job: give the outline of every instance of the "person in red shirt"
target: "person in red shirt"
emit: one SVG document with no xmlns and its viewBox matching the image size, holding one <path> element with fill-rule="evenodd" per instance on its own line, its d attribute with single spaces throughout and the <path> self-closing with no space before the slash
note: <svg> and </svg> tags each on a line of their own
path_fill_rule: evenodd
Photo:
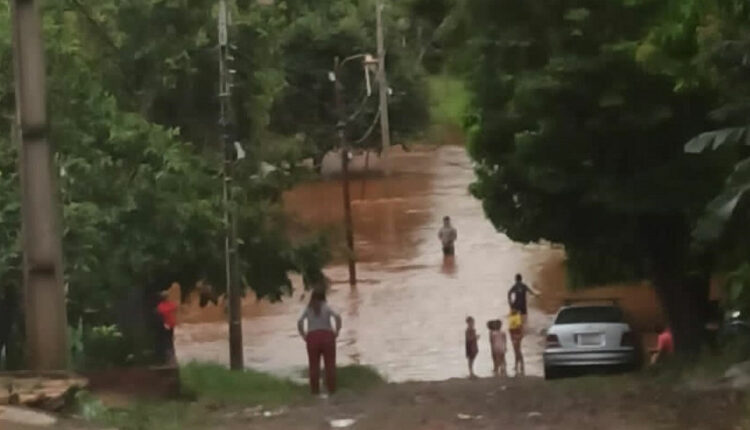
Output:
<svg viewBox="0 0 750 430">
<path fill-rule="evenodd" d="M 657 346 L 653 353 L 651 363 L 652 365 L 658 363 L 663 362 L 667 357 L 671 356 L 674 352 L 674 343 L 671 328 L 667 327 L 660 331 L 657 340 Z"/>
<path fill-rule="evenodd" d="M 159 315 L 159 320 L 161 324 L 158 330 L 158 338 L 160 355 L 164 363 L 169 364 L 175 364 L 176 360 L 174 345 L 174 329 L 177 324 L 177 313 L 178 305 L 169 300 L 169 293 L 165 290 L 160 293 L 161 299 L 157 306 L 156 310 Z"/>
</svg>

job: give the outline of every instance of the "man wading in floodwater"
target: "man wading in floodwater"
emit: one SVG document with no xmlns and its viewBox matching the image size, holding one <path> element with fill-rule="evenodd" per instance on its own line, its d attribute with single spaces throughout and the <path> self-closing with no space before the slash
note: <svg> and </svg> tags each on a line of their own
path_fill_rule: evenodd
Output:
<svg viewBox="0 0 750 430">
<path fill-rule="evenodd" d="M 527 299 L 526 294 L 529 293 L 535 296 L 539 296 L 540 294 L 528 286 L 524 283 L 521 275 L 517 274 L 515 277 L 515 283 L 508 292 L 508 302 L 512 312 L 514 310 L 521 314 L 523 323 L 525 325 L 527 321 Z"/>
<path fill-rule="evenodd" d="M 455 228 L 451 225 L 451 220 L 449 216 L 445 216 L 443 219 L 443 227 L 439 230 L 438 237 L 442 244 L 442 248 L 444 257 L 454 256 L 455 252 L 455 242 L 457 238 L 457 232 Z"/>
</svg>

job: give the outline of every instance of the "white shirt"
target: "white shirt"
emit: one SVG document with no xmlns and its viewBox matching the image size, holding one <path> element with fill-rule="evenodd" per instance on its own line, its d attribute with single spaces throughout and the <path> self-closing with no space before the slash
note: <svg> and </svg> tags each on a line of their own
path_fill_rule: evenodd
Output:
<svg viewBox="0 0 750 430">
<path fill-rule="evenodd" d="M 336 326 L 338 330 L 341 325 L 341 318 L 339 314 L 330 309 L 330 308 L 326 303 L 322 303 L 321 305 L 319 314 L 316 314 L 314 310 L 309 306 L 306 307 L 298 321 L 298 327 L 302 332 L 304 321 L 307 320 L 307 333 L 320 330 L 329 331 L 334 331 L 331 321 L 332 317 L 336 322 Z"/>
<path fill-rule="evenodd" d="M 440 230 L 438 236 L 442 243 L 444 247 L 452 246 L 457 238 L 457 233 L 456 229 L 451 226 L 443 226 Z"/>
</svg>

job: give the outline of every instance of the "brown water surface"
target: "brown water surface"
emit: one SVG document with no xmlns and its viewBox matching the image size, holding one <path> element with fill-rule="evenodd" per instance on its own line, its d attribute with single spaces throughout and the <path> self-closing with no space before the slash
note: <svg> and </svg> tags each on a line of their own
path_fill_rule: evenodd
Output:
<svg viewBox="0 0 750 430">
<path fill-rule="evenodd" d="M 565 290 L 564 250 L 545 244 L 518 244 L 497 232 L 484 215 L 480 202 L 468 194 L 468 186 L 474 179 L 471 163 L 464 149 L 455 145 L 394 153 L 392 161 L 394 173 L 390 178 L 377 177 L 353 180 L 352 185 L 353 207 L 359 286 L 352 291 L 344 281 L 348 278 L 345 266 L 336 263 L 326 272 L 336 282 L 329 298 L 331 306 L 343 314 L 344 328 L 338 342 L 339 361 L 344 364 L 353 363 L 372 365 L 393 381 L 416 380 L 438 380 L 465 376 L 467 372 L 463 346 L 464 320 L 470 314 L 477 319 L 480 336 L 480 353 L 476 366 L 479 375 L 490 375 L 491 366 L 485 321 L 508 315 L 506 293 L 516 273 L 522 273 L 529 283 L 544 293 L 541 299 L 531 299 L 529 334 L 524 343 L 528 374 L 541 375 L 542 332 L 564 299 L 572 295 Z M 252 368 L 284 374 L 295 374 L 306 365 L 305 349 L 296 332 L 296 322 L 305 305 L 304 295 L 298 293 L 281 304 L 256 303 L 248 299 L 244 306 L 245 363 Z M 198 309 L 194 302 L 183 307 L 176 339 L 179 359 L 228 362 L 227 330 L 222 306 Z M 287 210 L 301 222 L 316 227 L 338 226 L 342 218 L 341 188 L 339 181 L 329 180 L 300 185 L 284 197 Z M 648 286 L 606 287 L 571 296 L 618 297 L 635 324 L 647 328 L 662 317 L 655 296 Z M 443 215 L 451 215 L 458 232 L 456 260 L 444 261 L 436 235 Z"/>
</svg>

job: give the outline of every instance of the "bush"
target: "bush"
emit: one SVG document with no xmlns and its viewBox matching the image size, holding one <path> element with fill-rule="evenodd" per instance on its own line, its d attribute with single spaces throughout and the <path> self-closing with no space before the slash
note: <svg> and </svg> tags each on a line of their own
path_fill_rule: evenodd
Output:
<svg viewBox="0 0 750 430">
<path fill-rule="evenodd" d="M 127 365 L 129 360 L 129 346 L 124 336 L 117 326 L 113 325 L 95 326 L 85 333 L 83 337 L 83 349 L 84 361 L 86 369 L 99 369 Z"/>
</svg>

